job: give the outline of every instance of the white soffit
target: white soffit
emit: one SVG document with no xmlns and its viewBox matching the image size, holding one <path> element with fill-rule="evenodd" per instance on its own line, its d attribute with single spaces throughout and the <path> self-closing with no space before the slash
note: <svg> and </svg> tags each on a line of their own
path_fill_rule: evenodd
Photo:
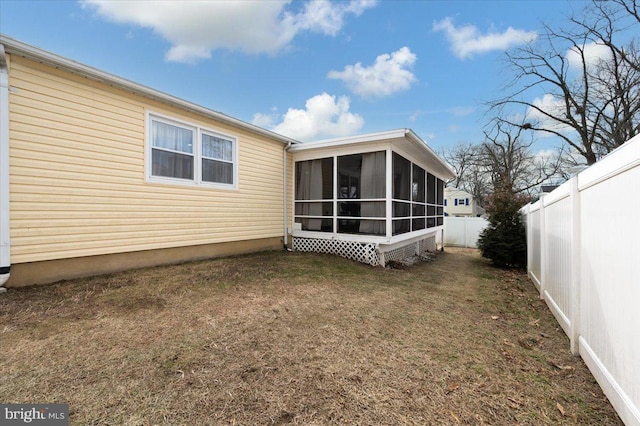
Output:
<svg viewBox="0 0 640 426">
<path fill-rule="evenodd" d="M 446 163 L 418 136 L 410 129 L 405 128 L 340 138 L 329 139 L 305 143 L 301 143 L 291 147 L 290 151 L 294 153 L 314 150 L 325 151 L 337 148 L 365 144 L 380 142 L 389 143 L 402 147 L 417 158 L 426 158 L 428 163 L 434 166 L 434 171 L 446 179 L 454 178 L 454 173 Z"/>
</svg>

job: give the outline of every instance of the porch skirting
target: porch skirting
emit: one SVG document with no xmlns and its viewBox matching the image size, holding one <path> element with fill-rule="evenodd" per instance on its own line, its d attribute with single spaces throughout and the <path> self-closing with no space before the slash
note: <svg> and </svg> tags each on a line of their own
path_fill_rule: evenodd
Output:
<svg viewBox="0 0 640 426">
<path fill-rule="evenodd" d="M 435 235 L 430 235 L 418 240 L 410 240 L 403 244 L 395 244 L 391 247 L 385 244 L 326 239 L 293 237 L 293 251 L 325 253 L 338 255 L 356 261 L 374 266 L 386 266 L 389 262 L 396 261 L 401 261 L 405 259 L 423 254 L 424 252 L 436 249 L 436 239 Z"/>
<path fill-rule="evenodd" d="M 392 261 L 401 261 L 408 258 L 421 255 L 428 251 L 435 251 L 437 247 L 436 244 L 436 235 L 431 235 L 416 241 L 407 242 L 407 244 L 400 247 L 385 251 L 383 246 L 380 253 L 381 261 L 381 265 L 385 266 L 388 263 Z"/>
<path fill-rule="evenodd" d="M 322 239 L 293 237 L 293 251 L 312 252 L 333 254 L 375 266 L 380 265 L 380 257 L 377 248 L 379 244 L 373 243 L 366 243 L 350 241 Z"/>
</svg>

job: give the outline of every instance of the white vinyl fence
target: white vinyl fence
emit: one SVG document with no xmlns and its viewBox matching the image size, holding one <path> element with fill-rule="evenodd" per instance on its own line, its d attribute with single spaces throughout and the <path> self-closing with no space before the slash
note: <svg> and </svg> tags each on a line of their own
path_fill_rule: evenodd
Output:
<svg viewBox="0 0 640 426">
<path fill-rule="evenodd" d="M 444 218 L 444 246 L 454 246 L 476 248 L 479 235 L 489 223 L 486 219 L 479 217 L 452 217 L 448 216 Z"/>
<path fill-rule="evenodd" d="M 535 203 L 526 206 L 521 210 L 526 217 L 528 253 L 528 273 L 557 320 L 570 339 L 572 352 L 581 356 L 626 425 L 640 425 L 640 136 L 636 136 L 621 147 Z"/>
</svg>

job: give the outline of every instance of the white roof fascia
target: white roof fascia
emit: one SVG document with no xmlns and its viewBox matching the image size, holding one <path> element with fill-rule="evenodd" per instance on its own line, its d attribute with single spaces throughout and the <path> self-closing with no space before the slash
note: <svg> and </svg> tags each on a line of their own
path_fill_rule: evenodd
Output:
<svg viewBox="0 0 640 426">
<path fill-rule="evenodd" d="M 455 198 L 470 198 L 470 199 L 475 201 L 474 195 L 468 192 L 457 188 L 445 187 L 445 195 L 446 197 Z"/>
<path fill-rule="evenodd" d="M 428 157 L 432 159 L 441 166 L 439 171 L 448 178 L 454 178 L 455 174 L 449 165 L 442 160 L 415 132 L 407 128 L 366 134 L 340 138 L 329 139 L 306 143 L 301 143 L 291 147 L 290 152 L 301 152 L 314 149 L 322 149 L 333 148 L 363 143 L 367 143 L 383 141 L 391 141 L 401 139 L 405 139 L 411 142 L 426 152 Z"/>
<path fill-rule="evenodd" d="M 0 44 L 4 45 L 7 53 L 20 56 L 87 78 L 154 100 L 182 108 L 189 111 L 230 124 L 273 139 L 285 144 L 297 144 L 301 142 L 287 137 L 216 111 L 212 110 L 154 89 L 117 76 L 98 69 L 44 50 L 1 34 L 0 35 Z"/>
<path fill-rule="evenodd" d="M 322 140 L 318 141 L 301 143 L 291 148 L 290 151 L 293 152 L 322 148 L 335 147 L 361 143 L 384 141 L 392 139 L 404 138 L 406 133 L 406 129 L 397 129 L 395 130 L 372 133 L 347 137 Z"/>
<path fill-rule="evenodd" d="M 448 164 L 439 157 L 426 143 L 416 134 L 410 129 L 406 129 L 407 138 L 428 152 L 429 156 L 436 160 L 442 167 L 441 171 L 446 177 L 450 179 L 455 177 L 455 173 Z"/>
</svg>

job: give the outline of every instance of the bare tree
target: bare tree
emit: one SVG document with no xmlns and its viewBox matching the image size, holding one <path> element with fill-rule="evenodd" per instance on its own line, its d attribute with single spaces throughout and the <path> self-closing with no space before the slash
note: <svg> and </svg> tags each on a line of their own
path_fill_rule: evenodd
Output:
<svg viewBox="0 0 640 426">
<path fill-rule="evenodd" d="M 638 40 L 632 38 L 628 43 L 619 45 L 616 39 L 616 34 L 627 31 L 637 32 L 637 26 L 640 22 L 640 2 L 636 0 L 611 0 L 607 2 L 599 0 L 592 0 L 591 3 L 581 15 L 570 17 L 570 22 L 584 34 L 588 34 L 593 39 L 609 47 L 623 61 L 636 71 L 640 69 L 637 47 Z"/>
<path fill-rule="evenodd" d="M 622 8 L 628 15 L 633 20 L 635 19 L 636 23 L 640 23 L 640 2 L 637 0 L 611 0 L 611 2 L 618 5 L 622 7 Z M 592 0 L 595 6 L 599 7 L 601 2 L 600 0 Z"/>
<path fill-rule="evenodd" d="M 477 200 L 481 207 L 486 208 L 488 203 L 488 195 L 492 192 L 491 184 L 488 178 L 488 175 L 479 162 L 470 168 L 466 176 L 466 183 L 463 189 L 473 195 L 474 199 Z"/>
<path fill-rule="evenodd" d="M 558 137 L 582 156 L 588 164 L 593 164 L 599 158 L 622 144 L 627 140 L 640 132 L 640 71 L 638 67 L 638 55 L 634 38 L 621 45 L 615 38 L 622 32 L 629 34 L 628 15 L 637 17 L 638 7 L 635 0 L 615 0 L 612 5 L 605 6 L 594 0 L 590 10 L 591 14 L 585 12 L 584 16 L 570 18 L 571 28 L 555 30 L 547 25 L 539 39 L 507 54 L 507 62 L 515 76 L 507 86 L 508 94 L 503 98 L 490 103 L 491 110 L 501 117 L 508 117 L 507 109 L 514 106 L 525 108 L 526 121 L 502 119 L 510 125 L 546 133 Z M 542 98 L 530 99 L 541 93 L 545 93 Z M 610 9 L 616 5 L 615 13 Z"/>
<path fill-rule="evenodd" d="M 442 157 L 446 160 L 453 169 L 455 173 L 455 177 L 447 182 L 447 186 L 463 190 L 471 194 L 476 201 L 484 207 L 485 198 L 490 192 L 490 181 L 481 160 L 481 147 L 479 144 L 467 143 L 461 143 L 450 149 L 441 152 Z"/>
<path fill-rule="evenodd" d="M 458 145 L 442 154 L 445 159 L 454 169 L 456 177 L 449 182 L 449 186 L 461 189 L 469 193 L 485 207 L 488 200 L 487 196 L 494 192 L 503 190 L 513 194 L 533 195 L 539 185 L 550 180 L 566 180 L 570 174 L 565 170 L 572 165 L 564 161 L 572 156 L 564 155 L 563 149 L 540 152 L 533 152 L 534 135 L 521 124 L 515 125 L 500 119 L 494 119 L 492 129 L 484 131 L 485 137 L 484 142 L 477 144 L 466 143 Z"/>
<path fill-rule="evenodd" d="M 562 161 L 562 150 L 551 155 L 537 155 L 532 152 L 531 148 L 535 140 L 530 133 L 525 134 L 526 128 L 522 125 L 513 125 L 503 120 L 497 119 L 493 128 L 489 131 L 484 131 L 485 139 L 480 148 L 480 160 L 485 171 L 490 177 L 494 192 L 507 192 L 513 194 L 523 193 L 531 195 L 532 190 L 551 178 L 558 175 L 561 169 Z"/>
<path fill-rule="evenodd" d="M 570 18 L 576 29 L 574 33 L 575 37 L 590 40 L 592 46 L 606 48 L 608 54 L 604 60 L 597 61 L 588 71 L 595 88 L 594 95 L 595 103 L 606 105 L 595 141 L 602 152 L 606 153 L 616 148 L 640 132 L 640 52 L 637 45 L 639 41 L 637 36 L 624 43 L 619 43 L 618 36 L 630 31 L 637 35 L 640 22 L 640 3 L 636 0 L 614 0 L 607 2 L 592 0 L 592 4 L 583 16 Z"/>
</svg>

